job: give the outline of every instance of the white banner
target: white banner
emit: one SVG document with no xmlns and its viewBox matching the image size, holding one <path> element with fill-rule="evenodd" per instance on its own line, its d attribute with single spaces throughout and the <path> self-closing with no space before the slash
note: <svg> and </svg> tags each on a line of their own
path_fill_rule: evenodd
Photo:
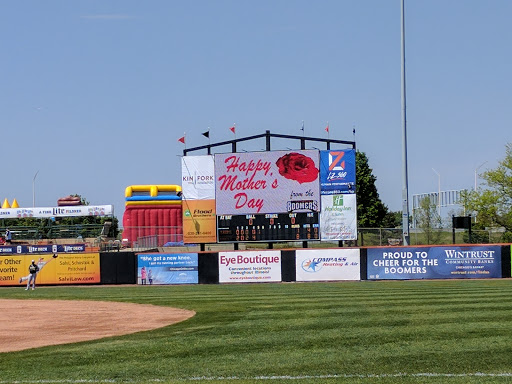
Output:
<svg viewBox="0 0 512 384">
<path fill-rule="evenodd" d="M 218 215 L 225 215 L 306 212 L 320 212 L 319 167 L 319 152 L 315 150 L 301 150 L 299 151 L 277 151 L 219 154 L 215 154 L 216 202 L 216 210 Z"/>
<path fill-rule="evenodd" d="M 360 280 L 360 249 L 327 249 L 323 250 L 315 249 L 310 249 L 306 250 L 296 250 L 296 281 L 328 281 L 351 280 Z"/>
<path fill-rule="evenodd" d="M 113 215 L 113 205 L 102 205 L 96 206 L 89 205 L 85 206 L 70 206 L 48 207 L 18 208 L 0 209 L 0 219 L 19 218 L 40 218 L 63 217 L 95 216 L 109 216 Z"/>
<path fill-rule="evenodd" d="M 243 251 L 219 252 L 219 283 L 266 282 L 280 282 L 282 278 L 281 275 L 281 255 L 280 251 Z"/>
<path fill-rule="evenodd" d="M 357 240 L 357 211 L 356 194 L 342 194 L 340 195 L 322 195 L 321 198 L 322 209 L 320 217 L 321 240 Z"/>
<path fill-rule="evenodd" d="M 214 165 L 214 159 L 213 155 L 207 155 L 203 156 L 182 156 L 182 200 L 215 200 L 215 194 Z"/>
</svg>

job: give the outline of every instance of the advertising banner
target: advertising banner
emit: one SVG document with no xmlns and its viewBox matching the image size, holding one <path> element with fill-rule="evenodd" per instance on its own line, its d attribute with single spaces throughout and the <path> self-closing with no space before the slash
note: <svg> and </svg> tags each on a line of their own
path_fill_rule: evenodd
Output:
<svg viewBox="0 0 512 384">
<path fill-rule="evenodd" d="M 355 194 L 341 194 L 339 195 L 321 195 L 322 210 L 320 214 L 320 218 L 321 240 L 357 240 L 357 206 Z"/>
<path fill-rule="evenodd" d="M 368 279 L 415 279 L 478 278 L 501 278 L 501 246 L 459 246 L 445 247 L 399 248 L 371 248 L 367 250 Z"/>
<path fill-rule="evenodd" d="M 296 281 L 325 281 L 348 280 L 360 280 L 360 249 L 335 249 L 321 250 L 309 249 L 307 250 L 296 250 Z"/>
<path fill-rule="evenodd" d="M 182 202 L 183 218 L 183 233 L 184 243 L 212 243 L 216 242 L 216 225 L 215 202 L 214 200 L 186 200 Z"/>
<path fill-rule="evenodd" d="M 50 244 L 46 245 L 22 245 L 0 246 L 0 254 L 12 254 L 17 253 L 17 254 L 50 253 L 70 253 L 85 252 L 86 246 L 85 244 L 73 244 L 65 245 Z"/>
<path fill-rule="evenodd" d="M 345 150 L 330 150 L 320 151 L 320 186 L 322 195 L 335 194 L 344 194 L 348 193 L 355 194 L 356 170 L 356 157 L 354 149 L 349 149 Z"/>
<path fill-rule="evenodd" d="M 156 285 L 187 284 L 198 284 L 198 253 L 175 253 L 171 254 L 163 253 L 138 254 L 138 284 Z"/>
<path fill-rule="evenodd" d="M 57 259 L 50 255 L 22 255 L 0 256 L 0 285 L 26 285 L 29 275 L 28 268 L 33 259 L 39 268 L 36 280 L 36 285 L 81 284 L 100 283 L 100 264 L 99 253 L 73 254 L 58 254 Z"/>
<path fill-rule="evenodd" d="M 14 208 L 0 209 L 0 219 L 17 218 L 41 218 L 64 217 L 97 216 L 101 217 L 104 216 L 109 216 L 113 215 L 113 205 L 104 205 L 94 206 L 88 205 L 86 206 L 70 206 L 23 208 Z"/>
<path fill-rule="evenodd" d="M 268 282 L 281 282 L 281 255 L 280 251 L 231 251 L 229 252 L 219 252 L 219 283 Z"/>
<path fill-rule="evenodd" d="M 205 156 L 182 156 L 182 198 L 185 200 L 215 200 L 214 158 L 213 155 L 207 155 Z"/>
<path fill-rule="evenodd" d="M 216 202 L 217 215 L 229 215 L 275 213 L 312 212 L 320 212 L 319 187 L 319 152 L 314 150 L 292 151 L 294 152 L 281 151 L 217 154 L 215 156 Z"/>
<path fill-rule="evenodd" d="M 193 243 L 209 243 L 216 242 L 216 222 L 215 197 L 214 157 L 210 155 L 204 156 L 182 156 L 182 197 L 183 219 L 183 235 L 184 243 L 188 244 Z"/>
</svg>

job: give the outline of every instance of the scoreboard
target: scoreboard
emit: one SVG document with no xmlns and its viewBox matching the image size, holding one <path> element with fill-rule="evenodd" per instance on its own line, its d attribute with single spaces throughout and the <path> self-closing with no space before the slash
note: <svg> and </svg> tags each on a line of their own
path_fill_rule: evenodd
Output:
<svg viewBox="0 0 512 384">
<path fill-rule="evenodd" d="M 298 212 L 296 213 L 264 214 L 242 215 L 225 215 L 217 216 L 217 242 L 223 242 L 265 241 L 290 241 L 319 240 L 320 236 L 319 229 L 319 212 Z"/>
</svg>

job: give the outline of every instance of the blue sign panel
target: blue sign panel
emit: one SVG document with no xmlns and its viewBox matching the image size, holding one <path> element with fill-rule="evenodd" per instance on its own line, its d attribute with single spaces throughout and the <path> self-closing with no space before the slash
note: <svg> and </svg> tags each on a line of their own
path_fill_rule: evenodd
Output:
<svg viewBox="0 0 512 384">
<path fill-rule="evenodd" d="M 384 279 L 436 279 L 459 278 L 501 278 L 501 246 L 459 246 L 447 247 L 442 247 L 402 248 L 369 248 L 367 254 L 367 274 L 369 280 Z"/>
<path fill-rule="evenodd" d="M 320 151 L 320 184 L 321 194 L 325 195 L 355 193 L 356 169 L 355 162 L 355 150 L 351 149 L 347 150 L 332 150 Z"/>
<path fill-rule="evenodd" d="M 86 244 L 72 244 L 66 245 L 58 244 L 49 244 L 47 245 L 22 245 L 0 246 L 0 254 L 30 254 L 53 253 L 80 253 L 85 252 L 86 248 Z"/>
<path fill-rule="evenodd" d="M 150 254 L 138 254 L 138 284 L 154 284 L 166 285 L 171 284 L 198 284 L 198 253 L 180 253 L 174 254 L 160 253 Z"/>
</svg>

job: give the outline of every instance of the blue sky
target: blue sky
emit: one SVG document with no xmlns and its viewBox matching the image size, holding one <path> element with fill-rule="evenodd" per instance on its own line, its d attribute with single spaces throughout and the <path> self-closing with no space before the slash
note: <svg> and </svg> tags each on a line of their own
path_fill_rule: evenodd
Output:
<svg viewBox="0 0 512 384">
<path fill-rule="evenodd" d="M 332 139 L 353 140 L 352 127 L 356 128 L 357 149 L 366 153 L 376 178 L 381 199 L 392 210 L 401 210 L 401 167 L 400 0 L 329 0 L 189 1 L 1 0 L 0 5 L 1 64 L 0 87 L 0 135 L 3 178 L 0 182 L 0 199 L 17 200 L 21 207 L 32 207 L 35 184 L 36 206 L 55 206 L 59 197 L 79 193 L 93 204 L 114 204 L 117 217 L 122 218 L 125 187 L 135 184 L 180 184 L 180 159 L 184 146 L 177 140 L 186 132 L 187 148 L 209 143 L 201 133 L 209 129 L 212 143 L 234 138 L 229 128 L 236 122 L 237 138 L 266 132 L 299 135 L 304 120 L 306 136 L 326 137 L 327 121 Z M 442 190 L 473 188 L 475 172 L 495 167 L 505 154 L 505 143 L 512 142 L 511 115 L 512 2 L 508 0 L 406 0 L 406 31 L 409 200 L 415 194 L 438 191 L 439 172 Z M 243 145 L 239 149 L 260 150 L 265 142 Z M 278 142 L 274 149 L 295 145 Z"/>
</svg>

